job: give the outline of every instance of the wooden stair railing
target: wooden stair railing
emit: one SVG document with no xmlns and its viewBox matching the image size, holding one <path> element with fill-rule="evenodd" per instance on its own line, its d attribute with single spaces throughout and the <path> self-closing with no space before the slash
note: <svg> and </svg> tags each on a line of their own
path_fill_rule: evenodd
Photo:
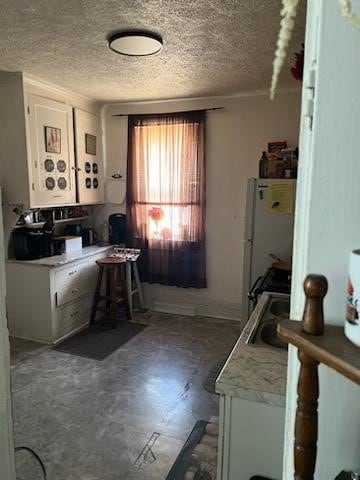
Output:
<svg viewBox="0 0 360 480">
<path fill-rule="evenodd" d="M 305 280 L 304 285 L 306 300 L 303 316 L 301 322 L 289 320 L 278 323 L 278 335 L 284 340 L 298 347 L 298 357 L 300 361 L 300 369 L 297 392 L 298 394 L 295 427 L 294 456 L 294 480 L 313 480 L 316 463 L 318 428 L 318 399 L 319 395 L 318 366 L 320 362 L 334 369 L 354 382 L 360 384 L 360 349 L 354 345 L 344 336 L 343 327 L 328 325 L 324 329 L 323 300 L 327 292 L 327 279 L 321 275 L 308 275 Z"/>
</svg>

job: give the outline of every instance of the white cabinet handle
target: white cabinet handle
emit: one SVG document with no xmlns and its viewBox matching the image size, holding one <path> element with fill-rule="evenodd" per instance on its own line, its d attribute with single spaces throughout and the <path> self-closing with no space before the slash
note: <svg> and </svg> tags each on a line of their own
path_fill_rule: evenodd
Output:
<svg viewBox="0 0 360 480">
<path fill-rule="evenodd" d="M 74 288 L 72 291 L 72 293 L 76 293 L 79 292 L 79 288 Z"/>
</svg>

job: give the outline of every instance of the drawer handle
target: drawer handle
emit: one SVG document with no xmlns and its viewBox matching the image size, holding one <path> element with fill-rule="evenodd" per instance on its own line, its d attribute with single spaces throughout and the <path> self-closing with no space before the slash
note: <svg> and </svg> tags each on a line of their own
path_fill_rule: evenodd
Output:
<svg viewBox="0 0 360 480">
<path fill-rule="evenodd" d="M 69 272 L 68 276 L 69 275 L 70 276 L 75 274 L 76 272 L 77 274 L 77 270 L 76 270 Z"/>
<path fill-rule="evenodd" d="M 77 311 L 73 312 L 71 315 L 70 313 L 70 317 L 72 317 L 76 316 L 79 312 L 80 311 Z"/>
<path fill-rule="evenodd" d="M 75 288 L 70 292 L 75 293 L 79 292 L 79 288 Z"/>
</svg>

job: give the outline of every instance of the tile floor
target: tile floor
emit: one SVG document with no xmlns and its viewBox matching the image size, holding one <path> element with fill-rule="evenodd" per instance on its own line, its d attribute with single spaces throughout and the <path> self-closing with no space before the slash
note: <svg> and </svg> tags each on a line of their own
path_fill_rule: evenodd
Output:
<svg viewBox="0 0 360 480">
<path fill-rule="evenodd" d="M 232 348 L 240 333 L 239 322 L 200 317 L 185 317 L 151 312 L 146 314 L 136 314 L 135 321 L 148 324 L 148 328 L 101 362 L 56 351 L 34 343 L 14 339 L 12 343 L 12 370 L 13 414 L 16 446 L 24 445 L 32 448 L 40 455 L 46 465 L 49 480 L 163 480 L 197 420 L 207 420 L 218 413 L 218 396 L 203 390 L 202 382 L 211 366 Z M 43 478 L 34 460 L 25 452 L 17 452 L 17 480 L 39 480 Z"/>
</svg>

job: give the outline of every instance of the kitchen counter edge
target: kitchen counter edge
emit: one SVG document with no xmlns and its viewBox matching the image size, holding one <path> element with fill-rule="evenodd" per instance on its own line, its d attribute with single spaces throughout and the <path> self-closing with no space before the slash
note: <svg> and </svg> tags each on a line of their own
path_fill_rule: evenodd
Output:
<svg viewBox="0 0 360 480">
<path fill-rule="evenodd" d="M 6 259 L 6 263 L 15 263 L 25 265 L 46 267 L 53 268 L 65 265 L 85 258 L 94 255 L 111 250 L 114 247 L 111 245 L 103 246 L 94 245 L 85 247 L 78 251 L 66 254 L 59 255 L 33 260 L 26 260 Z"/>
<path fill-rule="evenodd" d="M 262 296 L 256 308 L 250 317 L 216 381 L 216 392 L 225 395 L 242 398 L 242 399 L 284 407 L 286 402 L 287 351 L 282 350 L 271 347 L 260 346 L 246 343 L 259 322 L 262 313 L 269 299 L 269 295 L 276 296 L 276 294 L 265 292 Z"/>
</svg>

